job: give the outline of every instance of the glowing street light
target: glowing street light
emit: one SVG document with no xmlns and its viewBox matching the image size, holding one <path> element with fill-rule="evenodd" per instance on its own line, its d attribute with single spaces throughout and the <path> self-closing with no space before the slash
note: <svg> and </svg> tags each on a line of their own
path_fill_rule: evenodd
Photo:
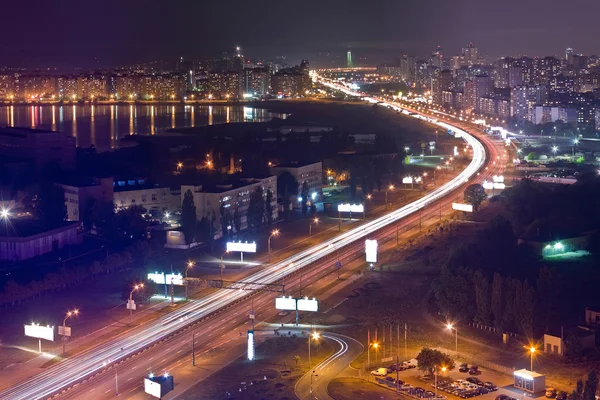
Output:
<svg viewBox="0 0 600 400">
<path fill-rule="evenodd" d="M 77 316 L 79 314 L 79 310 L 77 309 L 73 309 L 75 310 L 68 310 L 63 321 L 63 339 L 62 337 L 63 343 L 63 350 L 62 354 L 64 358 L 65 353 L 66 341 L 66 333 L 65 335 L 66 322 L 69 318 L 73 316 Z"/>
<path fill-rule="evenodd" d="M 318 218 L 314 218 L 314 220 L 311 220 L 309 224 L 309 237 L 312 236 L 312 225 L 315 224 L 315 225 L 318 224 L 319 220 Z"/>
<path fill-rule="evenodd" d="M 558 147 L 556 146 L 552 146 L 552 151 L 555 156 L 556 156 L 557 150 L 558 152 Z"/>
<path fill-rule="evenodd" d="M 457 329 L 453 324 L 449 323 L 447 323 L 446 328 L 447 329 L 450 331 L 454 330 L 455 332 L 455 353 L 458 354 L 458 345 L 457 347 L 458 339 L 458 333 Z"/>
<path fill-rule="evenodd" d="M 394 190 L 394 185 L 389 185 L 389 186 L 386 191 L 385 198 L 385 207 L 387 210 L 388 202 L 388 193 L 390 190 Z"/>
<path fill-rule="evenodd" d="M 178 162 L 177 165 L 177 171 L 180 172 L 183 166 L 183 163 L 182 162 Z"/>
<path fill-rule="evenodd" d="M 308 335 L 308 352 L 309 366 L 310 369 L 311 365 L 311 340 L 318 341 L 320 337 L 320 334 L 317 332 L 312 332 L 312 333 Z"/>
<path fill-rule="evenodd" d="M 194 267 L 195 266 L 195 262 L 193 260 L 189 260 L 191 261 L 188 261 L 185 272 L 185 300 L 189 299 L 188 298 L 188 271 Z"/>
<path fill-rule="evenodd" d="M 530 357 L 530 371 L 533 372 L 533 359 L 534 355 L 536 352 L 536 348 L 533 346 L 532 345 L 529 349 Z"/>
<path fill-rule="evenodd" d="M 144 284 L 142 283 L 140 284 L 134 285 L 134 286 L 130 293 L 129 297 L 129 301 L 130 321 L 130 326 L 132 323 L 132 317 L 133 303 L 132 296 L 134 292 L 144 287 Z"/>
<path fill-rule="evenodd" d="M 8 219 L 10 215 L 10 213 L 8 209 L 4 209 L 0 210 L 0 218 L 4 219 Z"/>
<path fill-rule="evenodd" d="M 279 234 L 279 230 L 275 229 L 277 230 L 272 231 L 272 232 L 268 239 L 268 261 L 270 264 L 271 260 L 271 238 L 274 236 L 278 236 Z"/>
</svg>

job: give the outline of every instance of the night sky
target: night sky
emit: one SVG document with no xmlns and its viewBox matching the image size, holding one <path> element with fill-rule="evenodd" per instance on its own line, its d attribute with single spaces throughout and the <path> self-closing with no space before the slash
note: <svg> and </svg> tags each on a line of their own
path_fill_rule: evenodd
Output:
<svg viewBox="0 0 600 400">
<path fill-rule="evenodd" d="M 470 40 L 486 54 L 494 57 L 504 55 L 562 55 L 569 46 L 582 53 L 600 53 L 600 26 L 596 19 L 600 12 L 600 2 L 592 0 L 451 0 L 324 0 L 272 1 L 210 0 L 164 1 L 153 0 L 53 1 L 43 0 L 23 1 L 9 0 L 3 4 L 3 18 L 0 27 L 0 66 L 71 68 L 76 67 L 111 66 L 158 60 L 170 60 L 182 56 L 189 58 L 211 57 L 229 51 L 239 44 L 246 56 L 271 59 L 277 56 L 318 58 L 317 53 L 330 53 L 340 58 L 350 46 L 356 56 L 363 56 L 373 62 L 385 61 L 403 53 L 426 55 L 439 44 L 447 55 L 454 55 Z"/>
</svg>

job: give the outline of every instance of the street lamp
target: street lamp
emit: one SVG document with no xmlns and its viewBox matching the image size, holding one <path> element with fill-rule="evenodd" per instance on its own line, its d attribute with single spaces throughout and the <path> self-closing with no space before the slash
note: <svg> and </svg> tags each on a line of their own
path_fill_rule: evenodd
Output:
<svg viewBox="0 0 600 400">
<path fill-rule="evenodd" d="M 435 382 L 434 381 L 435 395 L 436 399 L 438 394 L 437 387 L 437 366 L 438 365 L 434 366 L 434 376 Z M 442 372 L 445 372 L 447 368 L 445 367 L 443 367 L 441 368 Z"/>
<path fill-rule="evenodd" d="M 129 302 L 130 320 L 130 326 L 132 323 L 132 311 L 133 307 L 132 302 L 133 302 L 132 297 L 133 293 L 138 290 L 144 287 L 144 284 L 142 283 L 140 284 L 134 285 L 134 286 L 130 293 L 129 298 Z"/>
<path fill-rule="evenodd" d="M 318 218 L 314 218 L 314 220 L 311 220 L 310 224 L 309 222 L 309 237 L 312 236 L 312 225 L 315 224 L 315 225 L 318 224 L 319 221 Z"/>
<path fill-rule="evenodd" d="M 271 234 L 268 239 L 268 261 L 270 264 L 271 260 L 271 238 L 274 236 L 278 236 L 279 234 L 279 230 L 273 230 Z"/>
<path fill-rule="evenodd" d="M 178 162 L 177 165 L 177 171 L 180 172 L 183 166 L 183 163 L 182 162 Z"/>
<path fill-rule="evenodd" d="M 449 322 L 446 326 L 446 330 L 447 329 L 450 331 L 454 330 L 455 332 L 455 350 L 456 356 L 458 353 L 458 349 L 457 345 L 458 341 L 458 335 L 457 328 L 450 323 Z"/>
<path fill-rule="evenodd" d="M 387 210 L 388 202 L 388 193 L 389 191 L 394 189 L 394 185 L 389 185 L 389 186 L 386 191 L 385 200 L 385 207 Z"/>
<path fill-rule="evenodd" d="M 66 334 L 65 330 L 66 326 L 66 322 L 71 316 L 75 316 L 78 315 L 79 311 L 78 309 L 74 309 L 67 312 L 65 317 L 63 321 L 63 339 L 62 337 L 63 343 L 63 358 L 65 354 L 66 338 Z"/>
<path fill-rule="evenodd" d="M 220 277 L 222 282 L 223 280 L 223 268 L 224 270 L 223 258 L 225 254 L 229 253 L 229 250 L 227 250 L 221 255 L 220 260 Z"/>
<path fill-rule="evenodd" d="M 10 213 L 8 209 L 2 209 L 0 212 L 0 218 L 7 219 L 10 215 Z"/>
<path fill-rule="evenodd" d="M 558 150 L 558 147 L 557 146 L 553 146 L 552 149 L 552 151 L 554 155 L 555 157 Z"/>
<path fill-rule="evenodd" d="M 193 260 L 189 260 L 191 261 L 188 261 L 187 266 L 185 272 L 185 298 L 187 301 L 188 297 L 188 271 L 194 267 L 195 266 L 195 262 Z"/>
<path fill-rule="evenodd" d="M 533 372 L 533 357 L 536 351 L 536 348 L 532 346 L 529 348 L 530 356 L 530 371 Z"/>
<path fill-rule="evenodd" d="M 311 341 L 313 340 L 318 341 L 320 337 L 320 334 L 317 332 L 312 332 L 308 337 L 308 350 L 309 366 L 310 369 L 311 365 Z"/>
</svg>

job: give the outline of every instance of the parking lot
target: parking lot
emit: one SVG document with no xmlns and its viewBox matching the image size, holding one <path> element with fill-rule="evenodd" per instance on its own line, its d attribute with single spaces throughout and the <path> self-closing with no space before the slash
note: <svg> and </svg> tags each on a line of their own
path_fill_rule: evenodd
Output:
<svg viewBox="0 0 600 400">
<path fill-rule="evenodd" d="M 475 398 L 483 400 L 496 400 L 497 396 L 502 396 L 502 400 L 521 400 L 525 398 L 538 397 L 544 398 L 544 393 L 536 396 L 517 390 L 513 387 L 513 378 L 490 370 L 478 368 L 478 374 L 474 375 L 469 374 L 468 369 L 460 371 L 461 363 L 456 361 L 456 368 L 452 371 L 438 371 L 437 384 L 437 398 L 441 399 L 456 400 L 470 398 Z M 402 393 L 416 398 L 431 399 L 436 398 L 435 381 L 433 377 L 425 377 L 421 371 L 415 368 L 398 371 L 398 377 Z M 376 382 L 392 389 L 396 389 L 396 372 L 391 372 L 385 377 L 375 377 Z"/>
</svg>

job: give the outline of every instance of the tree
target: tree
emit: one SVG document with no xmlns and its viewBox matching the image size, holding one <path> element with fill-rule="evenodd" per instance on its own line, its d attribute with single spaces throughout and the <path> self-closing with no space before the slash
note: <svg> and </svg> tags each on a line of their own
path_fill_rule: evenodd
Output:
<svg viewBox="0 0 600 400">
<path fill-rule="evenodd" d="M 259 186 L 251 193 L 247 213 L 248 226 L 252 229 L 258 229 L 262 223 L 264 215 L 264 209 L 265 205 L 263 197 L 263 192 L 262 187 Z"/>
<path fill-rule="evenodd" d="M 418 366 L 419 370 L 432 375 L 435 373 L 435 369 L 438 368 L 446 367 L 447 370 L 452 370 L 456 367 L 452 358 L 446 354 L 438 350 L 427 348 L 423 348 L 416 358 L 418 362 Z"/>
<path fill-rule="evenodd" d="M 302 184 L 301 198 L 302 200 L 302 212 L 303 216 L 307 216 L 308 206 L 308 200 L 309 192 L 308 185 L 306 181 L 305 180 Z"/>
<path fill-rule="evenodd" d="M 594 371 L 589 372 L 587 380 L 586 380 L 583 392 L 583 400 L 595 400 L 596 396 L 596 391 L 598 387 L 598 377 L 596 371 L 592 370 Z"/>
<path fill-rule="evenodd" d="M 219 211 L 220 217 L 221 230 L 223 237 L 227 237 L 230 231 L 228 228 L 230 225 L 229 215 L 226 210 L 225 205 L 225 204 L 221 198 L 220 203 Z"/>
<path fill-rule="evenodd" d="M 273 196 L 272 192 L 268 189 L 266 194 L 265 201 L 265 219 L 267 226 L 271 226 L 273 221 L 273 205 L 272 207 Z"/>
<path fill-rule="evenodd" d="M 290 172 L 286 171 L 277 177 L 277 193 L 282 196 L 283 200 L 284 207 L 284 211 L 287 215 L 289 208 L 290 196 L 294 196 L 298 194 L 299 185 L 297 180 Z"/>
<path fill-rule="evenodd" d="M 314 219 L 316 215 L 317 209 L 316 210 L 316 205 L 313 203 L 311 203 L 310 210 L 310 215 L 312 216 L 310 217 Z"/>
<path fill-rule="evenodd" d="M 67 217 L 67 210 L 65 202 L 65 197 L 63 188 L 51 182 L 46 181 L 41 183 L 37 195 L 37 200 L 35 208 L 35 216 L 42 224 L 49 228 L 53 228 L 61 225 Z"/>
<path fill-rule="evenodd" d="M 477 310 L 476 317 L 476 321 L 485 325 L 489 325 L 490 321 L 490 316 L 491 312 L 490 307 L 491 296 L 490 298 L 489 284 L 488 280 L 481 271 L 476 271 L 473 277 L 473 281 L 475 292 L 475 297 Z"/>
<path fill-rule="evenodd" d="M 146 233 L 148 225 L 148 221 L 144 217 L 144 215 L 147 211 L 142 205 L 135 205 L 127 208 L 123 208 L 117 211 L 108 230 L 108 234 L 112 239 L 127 242 L 138 240 L 146 238 Z"/>
<path fill-rule="evenodd" d="M 187 190 L 184 195 L 182 203 L 181 218 L 181 222 L 182 230 L 185 236 L 186 243 L 190 244 L 193 240 L 196 229 L 197 224 L 196 215 L 196 207 L 194 203 L 194 199 L 191 190 Z"/>
<path fill-rule="evenodd" d="M 494 323 L 497 329 L 502 329 L 503 311 L 503 279 L 501 275 L 496 272 L 493 278 L 491 292 L 491 311 L 494 318 Z"/>
<path fill-rule="evenodd" d="M 115 215 L 115 208 L 114 204 L 110 201 L 105 202 L 103 201 L 95 201 L 92 207 L 90 219 L 92 225 L 96 230 L 98 234 L 103 235 L 107 234 L 109 229 L 113 226 Z"/>
<path fill-rule="evenodd" d="M 538 160 L 539 158 L 539 154 L 535 152 L 530 152 L 526 157 L 527 160 L 530 161 Z"/>
<path fill-rule="evenodd" d="M 239 233 L 241 230 L 241 217 L 237 204 L 236 204 L 233 215 L 233 223 L 236 233 Z"/>
<path fill-rule="evenodd" d="M 465 189 L 464 196 L 464 200 L 473 206 L 474 212 L 477 212 L 479 208 L 482 203 L 487 197 L 487 195 L 482 185 L 478 184 L 471 184 Z"/>
<path fill-rule="evenodd" d="M 582 381 L 583 380 L 578 380 L 576 386 L 576 390 L 575 390 L 570 394 L 568 399 L 571 400 L 583 400 L 584 385 Z"/>
</svg>

